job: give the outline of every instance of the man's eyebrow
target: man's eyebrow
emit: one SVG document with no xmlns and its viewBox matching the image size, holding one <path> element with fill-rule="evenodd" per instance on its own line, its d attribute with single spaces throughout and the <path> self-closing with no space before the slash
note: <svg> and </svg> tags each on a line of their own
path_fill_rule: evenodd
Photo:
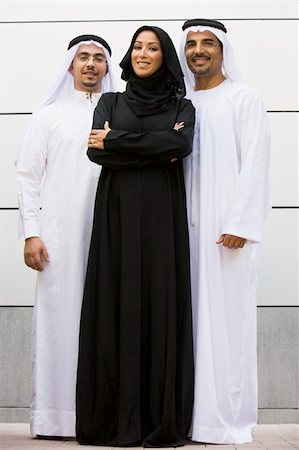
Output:
<svg viewBox="0 0 299 450">
<path fill-rule="evenodd" d="M 105 54 L 101 52 L 95 53 L 93 54 L 86 51 L 85 51 L 78 52 L 78 55 L 90 55 L 97 56 L 101 56 L 105 57 Z"/>
<path fill-rule="evenodd" d="M 212 38 L 203 38 L 202 41 L 205 42 L 216 42 L 216 40 Z M 186 41 L 186 44 L 191 43 L 195 43 L 197 42 L 196 39 L 190 39 Z"/>
</svg>

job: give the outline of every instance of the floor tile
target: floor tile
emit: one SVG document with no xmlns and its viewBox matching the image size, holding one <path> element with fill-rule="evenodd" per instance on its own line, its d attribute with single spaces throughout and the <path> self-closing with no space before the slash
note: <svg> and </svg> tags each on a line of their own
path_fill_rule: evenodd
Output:
<svg viewBox="0 0 299 450">
<path fill-rule="evenodd" d="M 266 425 L 259 425 L 255 428 L 253 433 L 255 442 L 247 444 L 226 445 L 206 444 L 189 441 L 183 450 L 277 450 L 292 450 L 299 449 L 299 427 L 295 424 L 289 424 L 275 425 L 268 424 Z M 91 446 L 79 446 L 74 440 L 62 441 L 41 440 L 30 436 L 29 424 L 6 424 L 0 424 L 0 450 L 7 450 L 80 450 L 86 448 L 94 450 L 99 447 Z M 124 450 L 123 448 L 102 447 L 102 450 Z M 134 447 L 132 450 L 142 450 L 142 447 Z M 125 450 L 131 450 L 130 448 L 126 448 Z"/>
</svg>

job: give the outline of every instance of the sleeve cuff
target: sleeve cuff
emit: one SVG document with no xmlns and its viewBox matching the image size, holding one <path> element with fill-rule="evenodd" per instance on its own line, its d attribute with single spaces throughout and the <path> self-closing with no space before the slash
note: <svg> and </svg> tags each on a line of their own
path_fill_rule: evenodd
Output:
<svg viewBox="0 0 299 450">
<path fill-rule="evenodd" d="M 261 243 L 262 237 L 261 238 L 261 233 L 253 232 L 253 229 L 252 231 L 243 229 L 244 230 L 239 229 L 235 229 L 232 227 L 226 227 L 222 230 L 221 234 L 228 234 L 240 237 L 249 241 L 251 241 L 255 243 Z"/>
<path fill-rule="evenodd" d="M 24 232 L 24 239 L 26 239 L 32 237 L 39 237 L 39 228 L 37 223 L 33 220 L 26 220 L 23 222 Z"/>
</svg>

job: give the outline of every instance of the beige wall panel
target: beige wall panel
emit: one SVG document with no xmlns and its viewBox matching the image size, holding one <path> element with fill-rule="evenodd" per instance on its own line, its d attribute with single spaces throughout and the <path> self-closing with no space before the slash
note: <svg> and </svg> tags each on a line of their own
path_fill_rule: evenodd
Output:
<svg viewBox="0 0 299 450">
<path fill-rule="evenodd" d="M 261 248 L 261 255 L 258 290 L 258 305 L 284 306 L 299 305 L 298 296 L 298 210 L 272 210 L 266 223 L 264 233 L 264 242 Z M 17 240 L 17 211 L 0 211 L 0 229 L 1 233 L 0 244 L 0 252 L 2 256 L 0 260 L 0 271 L 1 275 L 0 288 L 0 305 L 32 305 L 34 300 L 35 273 L 26 267 L 23 262 L 23 242 Z"/>
<path fill-rule="evenodd" d="M 18 206 L 16 190 L 15 173 L 15 163 L 16 157 L 24 131 L 31 117 L 26 115 L 10 116 L 0 116 L 0 208 L 10 208 Z"/>
<path fill-rule="evenodd" d="M 76 35 L 86 32 L 100 34 L 108 40 L 113 49 L 114 66 L 118 77 L 120 73 L 118 63 L 126 50 L 133 31 L 145 21 L 132 22 L 105 22 L 38 23 L 0 24 L 0 42 L 4 43 L 0 56 L 1 60 L 0 83 L 5 87 L 0 100 L 0 112 L 31 112 L 46 93 L 55 78 L 65 54 L 65 48 L 69 40 Z M 297 61 L 296 45 L 289 45 L 297 37 L 297 21 L 232 21 L 228 20 L 224 22 L 229 28 L 232 41 L 244 72 L 250 82 L 262 95 L 268 109 L 297 109 L 296 93 L 297 83 L 296 73 Z M 273 210 L 265 228 L 265 243 L 262 249 L 261 272 L 259 288 L 259 303 L 267 305 L 298 304 L 297 279 L 298 212 L 294 210 Z M 273 147 L 271 167 L 273 190 L 273 204 L 278 206 L 293 205 L 296 200 L 296 131 L 295 114 L 269 114 L 273 136 Z M 7 304 L 32 304 L 34 283 L 31 272 L 23 267 L 22 256 L 22 243 L 16 242 L 16 211 L 1 211 L 1 228 L 2 232 L 1 249 L 3 255 L 9 253 L 9 264 L 2 262 L 1 301 Z M 2 116 L 0 120 L 1 142 L 0 160 L 1 174 L 0 207 L 16 207 L 14 172 L 13 162 L 19 140 L 29 116 Z M 161 21 L 157 23 L 166 29 L 178 45 L 180 37 L 180 28 L 182 21 L 166 22 Z M 10 286 L 9 277 L 12 273 L 17 274 L 21 285 L 26 287 L 19 292 L 16 286 Z M 288 68 L 288 84 L 277 69 L 277 54 L 280 54 L 280 65 Z M 286 235 L 284 240 L 278 239 L 282 232 Z M 22 51 L 17 52 L 22 37 Z M 51 15 L 52 7 L 47 20 L 54 19 Z M 64 6 L 60 5 L 58 9 L 60 13 Z M 276 33 L 278 22 L 280 32 Z M 120 89 L 125 85 L 120 83 Z"/>
<path fill-rule="evenodd" d="M 271 167 L 272 203 L 275 206 L 298 206 L 298 113 L 269 113 L 268 115 L 271 128 L 272 138 Z M 15 157 L 21 141 L 21 138 L 30 119 L 30 116 L 22 115 L 15 115 L 11 116 L 0 116 L 0 207 L 17 207 L 17 201 L 15 183 Z"/>
<path fill-rule="evenodd" d="M 270 18 L 298 18 L 298 8 L 296 0 L 275 1 L 271 0 L 258 1 L 252 0 L 209 0 L 201 0 L 181 2 L 177 0 L 173 0 L 131 1 L 127 2 L 121 1 L 105 1 L 101 0 L 93 1 L 62 1 L 55 0 L 51 2 L 42 0 L 32 1 L 2 0 L 2 8 L 0 8 L 1 20 L 7 21 L 50 20 L 103 20 L 120 19 L 124 20 L 141 19 L 183 19 L 193 17 L 226 18 L 259 18 L 263 17 Z"/>
<path fill-rule="evenodd" d="M 224 22 L 229 30 L 230 38 L 236 53 L 238 63 L 243 75 L 245 81 L 256 89 L 263 99 L 268 110 L 298 110 L 298 21 L 245 21 L 241 22 L 235 21 Z"/>
<path fill-rule="evenodd" d="M 17 211 L 0 211 L 0 294 L 0 306 L 7 305 L 16 306 L 33 305 L 35 288 L 36 272 L 24 265 L 23 257 L 23 240 L 18 240 L 17 235 Z"/>
<path fill-rule="evenodd" d="M 271 176 L 272 206 L 299 206 L 298 191 L 298 113 L 268 113 L 271 130 Z"/>
<path fill-rule="evenodd" d="M 101 23 L 91 22 L 43 23 L 12 23 L 0 24 L 0 39 L 3 43 L 1 58 L 0 84 L 6 87 L 1 98 L 0 112 L 31 112 L 46 93 L 56 77 L 63 60 L 67 44 L 74 36 L 85 33 L 100 34 L 109 41 L 113 51 L 113 63 L 118 80 L 120 76 L 120 70 L 118 64 L 127 49 L 132 34 L 139 26 L 144 24 L 145 20 L 133 22 L 105 22 Z M 262 97 L 268 110 L 298 110 L 298 60 L 297 45 L 298 21 L 228 21 L 223 22 L 228 27 L 231 40 L 246 81 L 254 87 Z M 180 38 L 182 21 L 147 21 L 148 24 L 157 24 L 169 32 L 174 41 L 178 45 Z M 278 61 L 279 54 L 279 66 L 285 69 L 283 73 L 277 69 Z M 121 90 L 125 83 L 118 83 Z M 22 40 L 22 48 L 19 47 Z"/>
<path fill-rule="evenodd" d="M 265 224 L 263 236 L 263 243 L 261 246 L 261 253 L 258 288 L 258 304 L 268 306 L 299 306 L 298 289 L 298 224 L 298 209 L 273 209 L 270 214 Z"/>
</svg>

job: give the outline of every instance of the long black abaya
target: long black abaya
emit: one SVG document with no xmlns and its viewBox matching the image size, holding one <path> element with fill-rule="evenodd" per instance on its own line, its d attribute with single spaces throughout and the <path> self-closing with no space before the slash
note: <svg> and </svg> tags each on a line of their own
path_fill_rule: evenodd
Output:
<svg viewBox="0 0 299 450">
<path fill-rule="evenodd" d="M 107 119 L 112 130 L 105 139 L 105 150 L 88 149 L 88 155 L 91 160 L 103 166 L 96 197 L 93 228 L 81 318 L 77 390 L 77 439 L 80 444 L 120 446 L 172 447 L 184 445 L 190 427 L 193 398 L 193 361 L 188 236 L 182 161 L 191 151 L 194 119 L 194 110 L 189 100 L 172 98 L 166 110 L 139 118 L 129 106 L 125 94 L 104 94 L 95 111 L 93 128 L 102 128 Z M 184 122 L 184 128 L 174 132 L 173 127 L 176 122 Z"/>
</svg>

